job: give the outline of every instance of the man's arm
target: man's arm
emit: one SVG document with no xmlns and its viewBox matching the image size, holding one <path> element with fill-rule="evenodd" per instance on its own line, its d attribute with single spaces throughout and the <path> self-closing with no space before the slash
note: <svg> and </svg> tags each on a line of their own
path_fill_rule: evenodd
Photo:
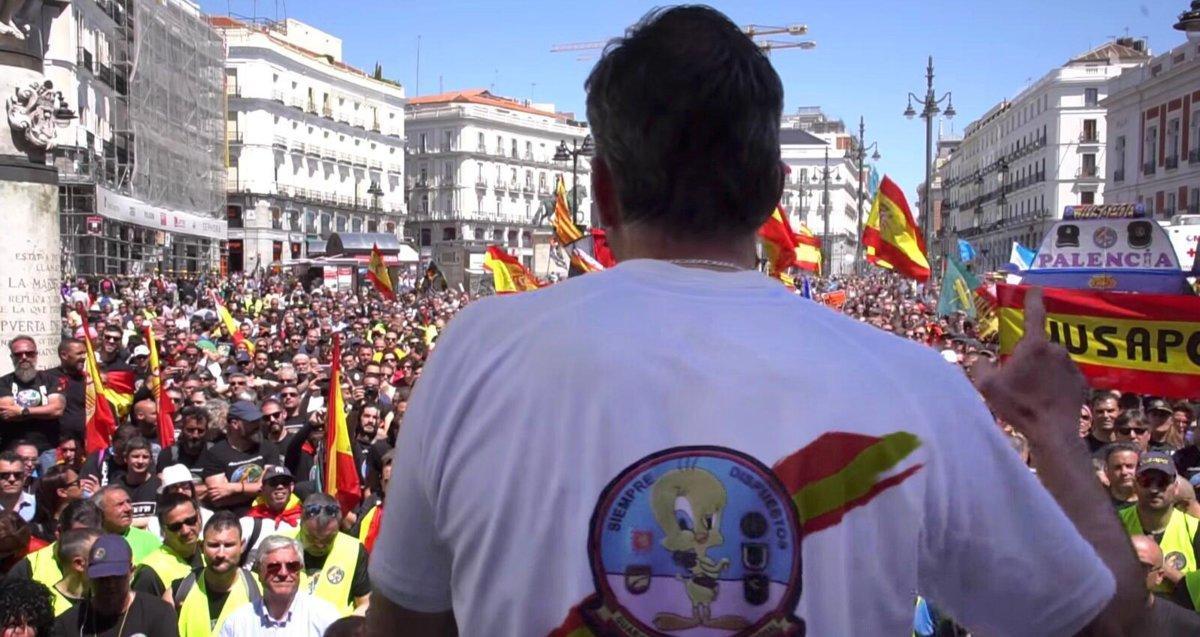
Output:
<svg viewBox="0 0 1200 637">
<path fill-rule="evenodd" d="M 41 405 L 29 408 L 29 413 L 30 417 L 38 419 L 56 419 L 60 417 L 64 411 L 66 402 L 63 395 L 55 393 L 48 397 L 46 405 Z"/>
<path fill-rule="evenodd" d="M 1077 433 L 1079 405 L 1086 387 L 1078 368 L 1061 346 L 1050 344 L 1045 335 L 1045 310 L 1040 289 L 1030 289 L 1025 296 L 1025 327 L 1024 336 L 1005 365 L 999 369 L 986 364 L 977 373 L 979 389 L 995 412 L 1027 437 L 1038 466 L 1038 478 L 1085 540 L 1090 543 L 1115 578 L 1116 590 L 1108 604 L 1080 634 L 1086 635 L 1115 635 L 1134 634 L 1146 607 L 1145 581 L 1128 536 L 1109 504 L 1107 495 L 1094 478 L 1090 456 Z"/>
<path fill-rule="evenodd" d="M 376 595 L 366 614 L 368 637 L 383 637 L 394 635 L 396 626 L 405 626 L 404 632 L 411 637 L 454 637 L 458 635 L 457 628 L 452 611 L 436 613 L 422 613 L 406 609 L 392 602 L 385 595 Z"/>
</svg>

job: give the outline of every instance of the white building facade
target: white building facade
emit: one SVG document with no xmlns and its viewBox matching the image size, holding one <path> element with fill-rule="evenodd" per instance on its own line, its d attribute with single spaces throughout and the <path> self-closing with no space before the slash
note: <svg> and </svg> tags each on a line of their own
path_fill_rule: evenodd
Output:
<svg viewBox="0 0 1200 637">
<path fill-rule="evenodd" d="M 1149 58 L 1143 42 L 1122 38 L 1088 51 L 1042 77 L 1011 100 L 1003 100 L 965 128 L 962 142 L 945 163 L 943 189 L 947 240 L 941 246 L 955 246 L 957 237 L 969 241 L 976 249 L 975 271 L 993 270 L 1007 262 L 1013 240 L 1035 248 L 1048 226 L 1061 217 L 1065 205 L 1102 203 L 1105 189 L 1107 128 L 1105 108 L 1101 104 L 1108 91 L 1108 82 L 1126 69 L 1144 64 Z"/>
<path fill-rule="evenodd" d="M 224 55 L 219 37 L 208 24 L 196 4 L 187 0 L 73 0 L 59 12 L 43 12 L 46 39 L 45 74 L 71 105 L 77 117 L 57 132 L 56 147 L 48 156 L 58 171 L 64 275 L 167 273 L 182 274 L 212 271 L 218 267 L 221 247 L 225 241 L 221 75 Z"/>
<path fill-rule="evenodd" d="M 228 105 L 226 122 L 229 243 L 227 263 L 230 271 L 247 271 L 306 257 L 309 243 L 327 239 L 331 233 L 383 232 L 403 238 L 404 198 L 404 88 L 397 83 L 374 78 L 342 61 L 341 39 L 290 18 L 281 23 L 251 24 L 230 18 L 215 16 L 212 20 L 226 42 L 225 90 Z"/>
<path fill-rule="evenodd" d="M 844 274 L 852 271 L 856 248 L 859 240 L 859 172 L 857 164 L 857 139 L 847 133 L 841 121 L 827 119 L 818 107 L 802 107 L 796 113 L 783 115 L 780 136 L 781 158 L 791 171 L 786 180 L 781 202 L 789 214 L 789 221 L 795 230 L 801 222 L 823 239 L 823 248 L 828 252 L 831 274 Z M 865 223 L 871 203 L 864 186 L 861 223 Z M 826 211 L 829 219 L 827 235 L 825 221 Z M 870 173 L 869 165 L 864 171 L 864 176 Z"/>
<path fill-rule="evenodd" d="M 413 98 L 409 101 L 406 118 L 409 195 L 407 233 L 419 249 L 422 259 L 430 258 L 439 244 L 472 242 L 501 245 L 528 266 L 533 263 L 535 230 L 546 228 L 553 205 L 557 177 L 562 174 L 569 194 L 574 182 L 578 202 L 576 220 L 579 225 L 592 225 L 589 158 L 581 154 L 573 177 L 571 161 L 554 161 L 556 149 L 564 142 L 568 149 L 581 149 L 589 128 L 569 115 L 555 112 L 552 105 L 533 104 L 495 96 L 484 90 L 474 89 Z"/>
<path fill-rule="evenodd" d="M 1128 69 L 1110 83 L 1110 95 L 1103 103 L 1108 109 L 1109 134 L 1107 152 L 1110 158 L 1105 203 L 1142 203 L 1150 215 L 1163 222 L 1178 214 L 1200 214 L 1200 36 L 1194 33 L 1186 42 L 1151 60 L 1145 66 Z"/>
</svg>

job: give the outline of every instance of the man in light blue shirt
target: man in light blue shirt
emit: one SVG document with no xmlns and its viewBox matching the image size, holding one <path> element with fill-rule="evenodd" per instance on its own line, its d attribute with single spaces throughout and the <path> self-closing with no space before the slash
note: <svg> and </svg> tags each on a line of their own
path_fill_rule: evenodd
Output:
<svg viewBox="0 0 1200 637">
<path fill-rule="evenodd" d="M 303 564 L 301 547 L 295 539 L 279 535 L 273 535 L 264 539 L 259 546 L 256 568 L 263 585 L 263 602 L 249 604 L 235 611 L 225 622 L 220 632 L 220 637 L 321 637 L 328 626 L 339 618 L 339 613 L 328 603 L 305 592 L 298 592 Z"/>
</svg>

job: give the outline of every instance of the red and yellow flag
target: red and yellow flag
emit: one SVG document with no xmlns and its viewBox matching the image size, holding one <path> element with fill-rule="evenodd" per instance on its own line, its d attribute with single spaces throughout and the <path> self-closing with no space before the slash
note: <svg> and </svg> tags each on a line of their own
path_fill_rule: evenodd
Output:
<svg viewBox="0 0 1200 637">
<path fill-rule="evenodd" d="M 919 281 L 926 281 L 931 275 L 923 235 L 915 222 L 902 190 L 885 174 L 880 184 L 863 234 L 863 239 L 868 262 L 883 268 L 892 270 Z"/>
<path fill-rule="evenodd" d="M 323 490 L 338 501 L 344 515 L 355 508 L 361 502 L 362 492 L 350 439 L 346 416 L 344 399 L 341 383 L 342 377 L 340 343 L 340 336 L 335 333 L 333 337 L 333 347 L 327 408 Z"/>
<path fill-rule="evenodd" d="M 214 292 L 212 295 L 212 299 L 215 305 L 217 313 L 225 329 L 229 334 L 235 348 L 244 343 L 249 353 L 253 356 L 255 352 L 255 347 L 252 341 L 245 338 L 240 329 L 239 325 L 225 306 Z"/>
<path fill-rule="evenodd" d="M 500 247 L 492 245 L 488 247 L 483 264 L 484 268 L 492 273 L 495 291 L 500 294 L 511 293 L 534 290 L 542 286 L 541 282 L 536 279 L 516 258 L 504 252 Z"/>
<path fill-rule="evenodd" d="M 389 272 L 377 244 L 373 244 L 372 250 L 367 268 L 367 278 L 371 281 L 378 292 L 384 297 L 389 300 L 395 300 L 396 296 Z"/>
<path fill-rule="evenodd" d="M 174 404 L 164 390 L 162 379 L 161 366 L 154 331 L 152 325 L 147 325 L 145 330 L 147 346 L 150 352 L 149 357 L 149 368 L 150 374 L 148 381 L 149 388 L 157 406 L 157 424 L 159 443 L 164 449 L 174 444 L 175 440 L 175 433 L 173 417 L 175 409 Z"/>
<path fill-rule="evenodd" d="M 777 276 L 796 264 L 796 251 L 795 234 L 792 230 L 787 219 L 787 213 L 778 205 L 758 231 L 769 266 L 769 274 Z"/>
<path fill-rule="evenodd" d="M 552 221 L 558 241 L 565 247 L 584 237 L 584 233 L 575 223 L 567 201 L 565 183 L 563 176 L 559 175 L 556 182 L 555 208 Z"/>
<path fill-rule="evenodd" d="M 795 253 L 795 261 L 794 266 L 800 269 L 820 274 L 822 258 L 821 245 L 821 239 L 814 234 L 805 224 L 801 223 L 798 232 L 794 233 Z"/>
<path fill-rule="evenodd" d="M 85 403 L 85 447 L 88 454 L 110 447 L 111 438 L 117 426 L 115 414 L 112 405 L 107 401 L 103 377 L 98 366 L 86 316 L 86 312 L 82 312 L 84 341 L 86 350 Z"/>
<path fill-rule="evenodd" d="M 1063 346 L 1093 387 L 1190 400 L 1200 393 L 1200 296 L 1139 294 L 1043 288 L 1043 300 L 1046 312 L 1046 333 L 1049 340 Z M 1001 357 L 1010 356 L 1024 331 L 1024 303 L 1027 287 L 1001 284 L 996 286 L 999 305 L 999 340 Z"/>
</svg>

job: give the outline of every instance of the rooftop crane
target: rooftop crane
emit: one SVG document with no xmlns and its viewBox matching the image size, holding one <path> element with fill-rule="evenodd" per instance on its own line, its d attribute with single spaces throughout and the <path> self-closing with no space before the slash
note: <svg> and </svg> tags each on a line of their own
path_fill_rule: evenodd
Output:
<svg viewBox="0 0 1200 637">
<path fill-rule="evenodd" d="M 793 40 L 759 39 L 765 36 L 790 36 L 797 37 L 807 34 L 808 26 L 801 24 L 795 24 L 779 27 L 750 24 L 741 30 L 752 39 L 767 54 L 776 49 L 797 48 L 807 50 L 812 49 L 817 45 L 813 40 Z M 550 49 L 551 53 L 599 51 L 608 45 L 608 40 L 554 44 Z M 577 57 L 577 60 L 585 60 L 594 58 L 598 53 L 586 53 Z"/>
</svg>

